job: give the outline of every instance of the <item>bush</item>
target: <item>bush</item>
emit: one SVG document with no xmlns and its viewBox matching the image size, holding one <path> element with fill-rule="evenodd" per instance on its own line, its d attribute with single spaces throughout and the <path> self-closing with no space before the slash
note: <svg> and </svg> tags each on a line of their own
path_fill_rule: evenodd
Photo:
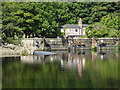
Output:
<svg viewBox="0 0 120 90">
<path fill-rule="evenodd" d="M 17 45 L 21 44 L 21 40 L 13 40 L 13 44 L 16 45 Z"/>
<path fill-rule="evenodd" d="M 8 38 L 2 41 L 5 43 L 17 45 L 21 44 L 21 40 L 19 39 Z"/>
<path fill-rule="evenodd" d="M 120 52 L 120 45 L 117 45 L 115 48 L 116 53 L 117 52 Z"/>
</svg>

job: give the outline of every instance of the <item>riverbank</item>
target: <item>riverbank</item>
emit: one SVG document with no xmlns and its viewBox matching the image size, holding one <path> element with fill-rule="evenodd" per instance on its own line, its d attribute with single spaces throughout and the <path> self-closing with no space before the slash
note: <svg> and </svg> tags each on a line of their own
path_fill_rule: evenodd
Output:
<svg viewBox="0 0 120 90">
<path fill-rule="evenodd" d="M 20 53 L 21 47 L 16 46 L 16 48 L 14 50 L 9 48 L 5 48 L 1 46 L 0 47 L 0 53 L 1 51 L 0 56 L 1 57 L 14 56 L 20 56 Z"/>
<path fill-rule="evenodd" d="M 115 39 L 117 38 L 97 38 L 93 39 L 85 38 L 81 38 L 67 39 L 69 40 L 65 43 L 63 43 L 61 38 L 46 38 L 44 42 L 42 38 L 30 38 L 26 39 L 23 39 L 19 45 L 9 44 L 0 46 L 0 50 L 1 52 L 0 57 L 7 56 L 13 56 L 20 55 L 18 56 L 22 55 L 21 56 L 33 55 L 34 51 L 38 50 L 39 51 L 66 51 L 75 52 L 77 50 L 91 50 L 95 51 L 112 50 L 117 52 L 120 51 L 120 49 L 119 42 L 120 44 L 119 38 Z"/>
</svg>

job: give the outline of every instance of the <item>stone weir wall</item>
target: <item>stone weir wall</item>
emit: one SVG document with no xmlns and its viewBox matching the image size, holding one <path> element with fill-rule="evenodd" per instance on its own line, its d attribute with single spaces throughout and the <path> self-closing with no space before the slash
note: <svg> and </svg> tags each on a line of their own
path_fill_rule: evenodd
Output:
<svg viewBox="0 0 120 90">
<path fill-rule="evenodd" d="M 29 38 L 27 39 L 23 39 L 22 41 L 22 45 L 23 47 L 31 52 L 34 52 L 36 50 L 67 50 L 71 49 L 69 50 L 74 49 L 91 49 L 95 47 L 98 49 L 114 49 L 118 44 L 119 46 L 120 40 L 119 38 L 72 38 L 64 39 L 64 40 L 61 38 L 43 38 L 45 39 L 41 38 Z"/>
</svg>

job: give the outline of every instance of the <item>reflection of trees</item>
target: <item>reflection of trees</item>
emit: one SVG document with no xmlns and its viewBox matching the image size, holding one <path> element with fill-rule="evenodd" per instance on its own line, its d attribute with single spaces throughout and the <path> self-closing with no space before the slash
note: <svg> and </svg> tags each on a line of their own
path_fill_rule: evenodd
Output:
<svg viewBox="0 0 120 90">
<path fill-rule="evenodd" d="M 97 60 L 107 60 L 114 59 L 118 60 L 118 54 L 120 53 L 116 53 L 112 50 L 105 50 L 101 51 L 97 51 L 97 52 L 92 51 L 92 62 L 95 62 Z"/>
<path fill-rule="evenodd" d="M 96 60 L 96 63 L 92 63 L 88 61 L 86 61 L 86 70 L 89 77 L 90 75 L 90 78 L 89 78 L 91 82 L 91 84 L 93 84 L 95 89 L 97 86 L 98 88 L 102 87 L 109 88 L 118 88 L 118 80 L 120 80 L 118 76 L 118 61 L 113 59 L 111 59 L 109 60 L 100 61 L 102 60 Z"/>
<path fill-rule="evenodd" d="M 5 87 L 12 88 L 62 88 L 66 87 L 70 88 L 74 87 L 78 87 L 82 86 L 78 83 L 76 83 L 80 81 L 79 80 L 73 77 L 76 76 L 76 72 L 72 70 L 67 72 L 67 73 L 63 71 L 62 72 L 58 69 L 59 63 L 54 62 L 54 63 L 49 64 L 49 62 L 45 63 L 47 64 L 36 64 L 38 65 L 32 64 L 26 64 L 16 63 L 8 64 L 7 67 L 3 67 L 3 88 L 7 88 Z M 71 79 L 71 83 L 70 81 Z"/>
<path fill-rule="evenodd" d="M 62 59 L 63 68 L 67 68 L 64 66 L 70 64 L 68 68 L 70 69 L 64 69 L 64 71 L 59 69 L 60 68 L 59 66 L 60 64 L 59 59 L 60 61 L 62 56 L 63 58 L 63 54 L 59 54 L 61 55 L 52 55 L 45 58 L 45 64 L 41 63 L 35 64 L 29 64 L 17 62 L 15 61 L 10 63 L 6 63 L 6 65 L 3 61 L 4 64 L 2 70 L 3 68 L 3 87 L 14 88 L 91 88 L 110 87 L 114 88 L 118 87 L 118 79 L 120 82 L 120 80 L 118 77 L 118 60 L 113 59 L 100 61 L 102 60 L 96 60 L 95 63 L 92 63 L 92 61 L 90 57 L 88 61 L 85 57 L 85 55 L 70 54 L 65 56 L 65 53 L 64 55 L 64 59 Z M 42 59 L 44 59 L 44 57 L 39 57 L 37 60 L 41 58 Z M 81 75 L 82 77 L 83 78 L 78 78 L 78 73 L 80 77 Z M 54 62 L 51 63 L 50 59 L 54 61 Z M 76 69 L 72 68 L 74 67 L 78 68 Z M 84 68 L 84 64 L 85 66 L 85 71 Z M 83 63 L 85 60 L 85 64 Z M 69 61 L 70 63 L 67 62 Z M 16 59 L 18 59 L 17 57 Z"/>
</svg>

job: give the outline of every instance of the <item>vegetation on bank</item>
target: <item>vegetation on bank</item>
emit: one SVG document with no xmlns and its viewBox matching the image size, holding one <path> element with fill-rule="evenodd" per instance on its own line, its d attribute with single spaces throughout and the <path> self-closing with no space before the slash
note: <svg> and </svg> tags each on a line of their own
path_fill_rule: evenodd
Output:
<svg viewBox="0 0 120 90">
<path fill-rule="evenodd" d="M 120 52 L 120 45 L 118 44 L 115 48 L 115 52 Z"/>
<path fill-rule="evenodd" d="M 10 44 L 18 45 L 21 44 L 21 39 L 14 39 L 9 37 L 7 38 L 3 41 L 3 40 L 2 38 L 2 42 L 6 42 Z"/>
<path fill-rule="evenodd" d="M 3 18 L 2 27 L 3 33 L 2 38 L 4 42 L 7 38 L 10 39 L 22 38 L 39 37 L 55 37 L 60 36 L 62 35 L 60 31 L 59 25 L 70 24 L 77 24 L 79 18 L 82 18 L 83 23 L 86 24 L 90 24 L 89 28 L 93 28 L 91 30 L 91 35 L 90 33 L 86 31 L 88 37 L 94 36 L 99 37 L 104 37 L 108 36 L 111 37 L 115 36 L 115 38 L 117 33 L 119 32 L 118 19 L 118 13 L 120 9 L 119 4 L 118 2 L 79 2 L 75 3 L 69 2 L 2 2 L 2 11 L 3 15 L 2 20 Z"/>
</svg>

